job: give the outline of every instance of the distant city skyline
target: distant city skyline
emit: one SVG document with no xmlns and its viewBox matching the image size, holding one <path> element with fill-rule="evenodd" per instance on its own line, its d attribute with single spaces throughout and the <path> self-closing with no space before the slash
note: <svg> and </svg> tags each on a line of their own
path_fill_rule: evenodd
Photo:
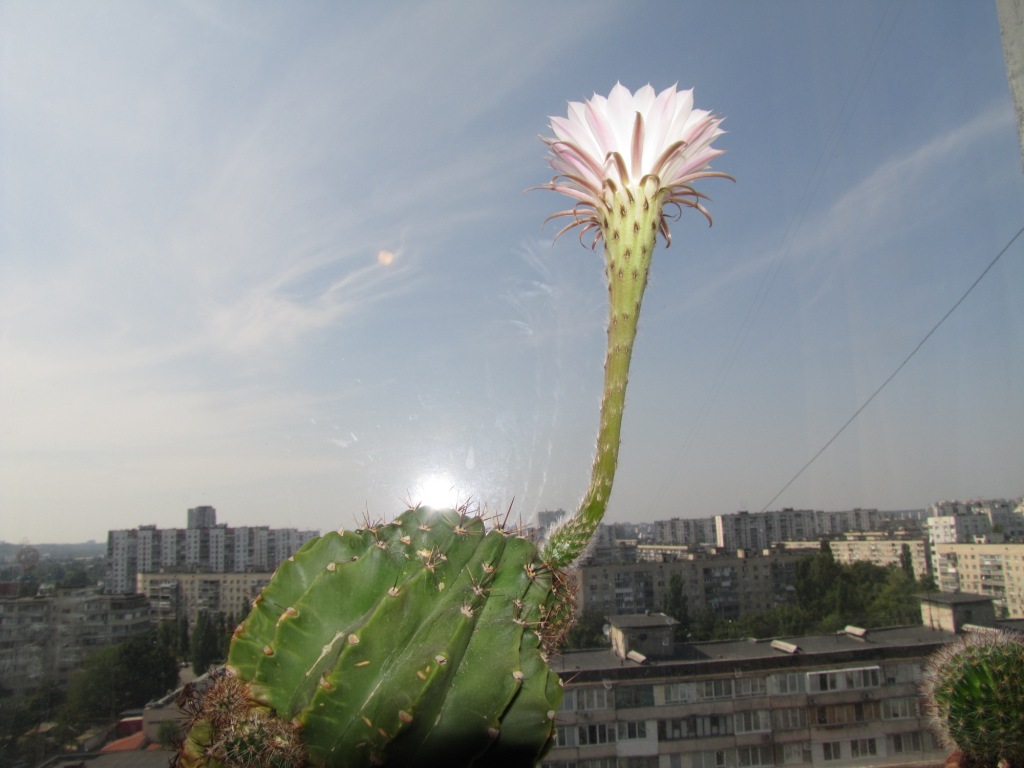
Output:
<svg viewBox="0 0 1024 768">
<path fill-rule="evenodd" d="M 600 394 L 605 312 L 600 257 L 543 220 L 567 205 L 550 191 L 523 191 L 550 180 L 543 142 L 550 116 L 615 85 L 694 88 L 695 105 L 725 118 L 714 167 L 738 181 L 705 180 L 714 227 L 689 212 L 672 225 L 673 243 L 656 253 L 631 374 L 620 464 L 607 521 L 694 517 L 765 508 L 913 509 L 939 500 L 1022 495 L 1024 406 L 1024 236 L 1012 246 L 933 335 L 927 336 L 1024 224 L 1024 173 L 994 2 L 807 2 L 475 4 L 401 2 L 363 6 L 114 2 L 102 5 L 57 3 L 0 3 L 0 519 L 0 540 L 41 543 L 101 540 L 107 530 L 142 524 L 176 527 L 185 509 L 209 503 L 231 524 L 326 530 L 399 514 L 404 501 L 446 504 L 475 500 L 487 510 L 531 521 L 539 510 L 575 507 L 587 483 Z M 774 498 L 898 368 L 898 375 L 795 482 Z"/>
<path fill-rule="evenodd" d="M 1024 495 L 1008 497 L 979 497 L 972 499 L 950 499 L 938 500 L 918 506 L 896 509 L 855 506 L 841 509 L 829 509 L 813 505 L 796 509 L 833 513 L 873 510 L 883 515 L 916 512 L 926 512 L 932 507 L 938 505 L 981 503 L 997 501 L 1007 501 L 1013 503 L 1024 503 Z M 163 527 L 151 522 L 132 523 L 126 520 L 122 527 L 110 529 L 95 537 L 73 542 L 62 542 L 24 539 L 20 542 L 0 539 L 0 545 L 13 545 L 84 544 L 93 543 L 103 546 L 108 540 L 108 533 L 115 531 L 123 531 L 155 526 L 159 529 L 181 529 L 182 525 L 170 524 Z M 672 514 L 648 520 L 635 520 L 627 517 L 619 520 L 605 520 L 606 525 L 653 525 L 670 521 L 678 518 L 696 520 L 747 513 L 752 510 L 734 510 L 730 512 L 688 515 Z M 233 528 L 263 527 L 272 529 L 276 527 L 273 521 L 252 525 L 243 519 L 237 520 L 218 519 L 216 526 Z M 568 512 L 565 508 L 539 510 L 531 524 L 545 527 L 545 519 L 539 519 L 557 512 Z M 790 507 L 773 507 L 768 513 L 795 509 Z M 332 528 L 318 529 L 320 534 L 328 532 Z M 212 505 L 204 505 L 198 507 L 217 509 Z"/>
</svg>

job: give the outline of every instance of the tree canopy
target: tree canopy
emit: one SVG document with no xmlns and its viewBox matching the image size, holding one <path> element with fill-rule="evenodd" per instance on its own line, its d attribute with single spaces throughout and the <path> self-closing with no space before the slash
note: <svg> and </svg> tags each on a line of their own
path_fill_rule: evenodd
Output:
<svg viewBox="0 0 1024 768">
<path fill-rule="evenodd" d="M 111 720 L 124 710 L 141 707 L 154 698 L 164 695 L 177 685 L 178 677 L 177 663 L 171 651 L 162 644 L 155 631 L 134 638 L 124 643 L 99 649 L 88 656 L 83 665 L 74 675 L 67 696 L 62 719 L 69 723 L 80 725 L 93 721 Z"/>
</svg>

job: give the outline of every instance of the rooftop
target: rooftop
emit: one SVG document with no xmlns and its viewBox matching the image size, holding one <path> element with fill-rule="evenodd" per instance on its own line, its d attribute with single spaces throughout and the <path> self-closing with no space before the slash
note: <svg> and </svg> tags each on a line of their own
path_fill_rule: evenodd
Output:
<svg viewBox="0 0 1024 768">
<path fill-rule="evenodd" d="M 955 593 L 937 592 L 918 596 L 923 601 L 951 605 L 973 604 L 980 603 L 988 603 L 992 601 L 992 595 L 983 595 L 968 593 Z"/>
<path fill-rule="evenodd" d="M 771 640 L 735 640 L 680 644 L 671 657 L 639 663 L 618 657 L 611 649 L 566 652 L 550 660 L 553 671 L 584 683 L 600 680 L 663 677 L 667 675 L 710 675 L 734 672 L 738 663 L 745 670 L 811 667 L 853 661 L 876 662 L 886 658 L 917 657 L 929 654 L 939 646 L 956 638 L 953 633 L 921 626 L 870 629 L 863 638 L 844 632 L 833 634 L 778 638 L 799 648 L 797 653 L 790 654 L 772 647 Z"/>
<path fill-rule="evenodd" d="M 662 613 L 643 613 L 639 614 L 621 614 L 608 617 L 608 622 L 613 626 L 621 629 L 630 628 L 670 627 L 680 623 L 675 619 L 670 617 Z"/>
</svg>

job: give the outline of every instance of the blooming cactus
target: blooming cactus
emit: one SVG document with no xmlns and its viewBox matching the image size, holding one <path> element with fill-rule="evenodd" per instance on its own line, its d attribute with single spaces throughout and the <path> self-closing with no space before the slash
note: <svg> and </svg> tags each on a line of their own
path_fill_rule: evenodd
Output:
<svg viewBox="0 0 1024 768">
<path fill-rule="evenodd" d="M 708 216 L 692 181 L 717 174 L 705 169 L 720 152 L 709 147 L 720 132 L 718 119 L 692 108 L 692 93 L 671 88 L 657 95 L 648 85 L 633 94 L 618 84 L 608 96 L 570 104 L 568 118 L 552 118 L 549 161 L 558 175 L 545 187 L 576 199 L 574 208 L 559 213 L 604 243 L 611 305 L 605 382 L 597 450 L 590 487 L 578 512 L 552 532 L 541 550 L 533 541 L 456 510 L 410 509 L 389 523 L 329 534 L 308 544 L 281 566 L 233 637 L 226 670 L 205 695 L 187 697 L 190 728 L 177 756 L 181 768 L 324 766 L 417 765 L 533 765 L 553 743 L 555 715 L 562 697 L 561 680 L 546 664 L 572 618 L 572 595 L 563 572 L 585 550 L 605 511 L 615 471 L 628 368 L 650 261 L 659 231 L 669 241 L 666 206 L 691 207 Z"/>
</svg>

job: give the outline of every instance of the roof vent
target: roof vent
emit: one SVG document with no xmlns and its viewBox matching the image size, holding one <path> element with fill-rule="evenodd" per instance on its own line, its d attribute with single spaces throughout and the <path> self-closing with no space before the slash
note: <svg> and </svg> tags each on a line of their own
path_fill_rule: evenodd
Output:
<svg viewBox="0 0 1024 768">
<path fill-rule="evenodd" d="M 797 645 L 780 640 L 773 640 L 771 643 L 771 647 L 775 650 L 790 654 L 797 653 L 800 649 Z"/>
</svg>

